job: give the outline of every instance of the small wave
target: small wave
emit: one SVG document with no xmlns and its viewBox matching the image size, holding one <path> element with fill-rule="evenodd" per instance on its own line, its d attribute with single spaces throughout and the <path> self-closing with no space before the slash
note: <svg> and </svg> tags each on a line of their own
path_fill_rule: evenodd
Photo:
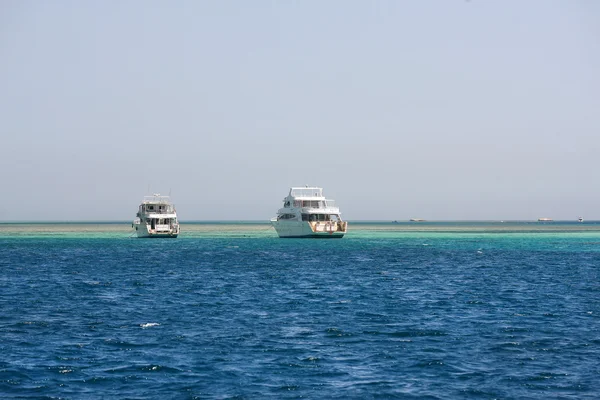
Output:
<svg viewBox="0 0 600 400">
<path fill-rule="evenodd" d="M 299 389 L 299 386 L 295 385 L 285 385 L 281 387 L 280 386 L 279 390 L 284 391 L 295 391 Z"/>
<path fill-rule="evenodd" d="M 316 362 L 320 361 L 320 358 L 316 356 L 310 356 L 308 357 L 303 359 L 303 361 L 308 362 Z"/>
<path fill-rule="evenodd" d="M 160 326 L 160 323 L 146 323 L 144 324 L 140 324 L 140 327 L 144 329 L 156 326 Z"/>
<path fill-rule="evenodd" d="M 332 327 L 333 328 L 328 328 L 326 331 L 327 336 L 334 337 L 339 337 L 352 336 L 352 334 L 344 331 L 340 329 Z"/>
<path fill-rule="evenodd" d="M 437 336 L 447 336 L 447 333 L 442 331 L 436 330 L 408 330 L 406 331 L 385 332 L 383 333 L 391 337 L 401 337 L 399 338 L 408 337 L 414 337 Z"/>
<path fill-rule="evenodd" d="M 426 367 L 434 367 L 445 366 L 445 364 L 443 360 L 434 359 L 432 360 L 423 360 L 415 364 L 413 367 L 421 368 Z"/>
<path fill-rule="evenodd" d="M 152 372 L 175 373 L 180 373 L 183 371 L 181 369 L 174 367 L 166 366 L 155 364 L 142 365 L 136 364 L 132 364 L 128 365 L 123 365 L 118 367 L 106 369 L 105 372 L 111 374 L 126 375 L 130 375 L 135 374 L 139 372 Z"/>
</svg>

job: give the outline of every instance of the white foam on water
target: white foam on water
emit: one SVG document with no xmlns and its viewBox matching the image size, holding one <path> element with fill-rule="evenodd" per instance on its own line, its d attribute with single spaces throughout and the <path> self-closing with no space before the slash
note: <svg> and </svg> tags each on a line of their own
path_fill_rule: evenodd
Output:
<svg viewBox="0 0 600 400">
<path fill-rule="evenodd" d="M 157 326 L 161 326 L 160 325 L 159 323 L 146 323 L 144 324 L 140 324 L 140 327 L 144 329 L 151 327 Z"/>
</svg>

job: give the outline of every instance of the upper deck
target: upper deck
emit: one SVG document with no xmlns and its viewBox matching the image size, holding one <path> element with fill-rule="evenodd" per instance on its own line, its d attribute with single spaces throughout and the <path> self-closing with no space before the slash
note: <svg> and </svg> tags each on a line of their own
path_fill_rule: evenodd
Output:
<svg viewBox="0 0 600 400">
<path fill-rule="evenodd" d="M 319 200 L 324 199 L 322 192 L 323 189 L 318 187 L 310 187 L 294 187 L 290 188 L 288 197 L 292 197 L 296 199 L 305 199 L 309 200 L 313 199 L 317 199 Z"/>
<path fill-rule="evenodd" d="M 170 196 L 166 196 L 155 193 L 156 194 L 144 196 L 143 201 L 142 199 L 142 204 L 172 204 L 170 200 Z"/>
<path fill-rule="evenodd" d="M 170 200 L 170 196 L 162 196 L 159 194 L 152 194 L 154 195 L 145 196 L 142 202 L 139 207 L 139 211 L 142 213 L 168 214 L 172 214 L 176 212 L 174 204 Z"/>
<path fill-rule="evenodd" d="M 339 209 L 336 205 L 334 200 L 330 199 L 326 199 L 323 195 L 323 189 L 319 187 L 307 187 L 294 187 L 290 188 L 289 194 L 284 200 L 284 206 L 280 211 L 291 208 L 301 208 L 303 212 L 320 212 L 339 213 Z"/>
</svg>

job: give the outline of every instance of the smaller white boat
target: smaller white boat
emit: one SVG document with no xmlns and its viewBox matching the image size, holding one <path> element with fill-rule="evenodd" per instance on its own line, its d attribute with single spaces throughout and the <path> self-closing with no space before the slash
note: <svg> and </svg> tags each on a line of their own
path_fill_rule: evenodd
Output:
<svg viewBox="0 0 600 400">
<path fill-rule="evenodd" d="M 159 194 L 154 194 L 151 196 L 145 196 L 139 207 L 136 217 L 132 225 L 135 229 L 138 237 L 143 238 L 176 238 L 180 231 L 177 215 L 174 204 L 170 200 L 169 196 L 162 196 Z"/>
<path fill-rule="evenodd" d="M 539 217 L 538 222 L 550 222 L 554 220 L 550 218 L 549 218 L 540 218 Z"/>
<path fill-rule="evenodd" d="M 578 222 L 582 223 L 584 221 L 583 217 L 580 216 L 578 219 Z"/>
<path fill-rule="evenodd" d="M 425 222 L 426 220 L 418 218 L 412 218 L 411 217 L 410 222 Z"/>
</svg>

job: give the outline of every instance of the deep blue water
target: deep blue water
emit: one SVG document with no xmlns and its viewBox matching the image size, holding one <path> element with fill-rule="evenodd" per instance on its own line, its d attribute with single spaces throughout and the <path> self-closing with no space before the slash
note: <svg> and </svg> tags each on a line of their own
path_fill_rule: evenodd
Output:
<svg viewBox="0 0 600 400">
<path fill-rule="evenodd" d="M 596 234 L 395 234 L 391 232 L 328 241 L 279 239 L 272 236 L 181 238 L 173 240 L 143 240 L 114 237 L 0 237 L 0 398 L 161 398 L 428 398 L 432 399 L 555 398 L 600 398 L 600 236 Z"/>
</svg>

